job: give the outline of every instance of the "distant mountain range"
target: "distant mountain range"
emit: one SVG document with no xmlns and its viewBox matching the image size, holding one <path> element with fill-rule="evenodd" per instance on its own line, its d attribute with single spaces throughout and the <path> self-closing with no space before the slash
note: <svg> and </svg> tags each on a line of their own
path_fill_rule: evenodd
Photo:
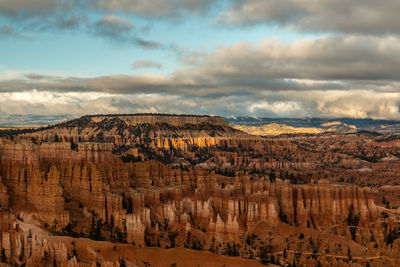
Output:
<svg viewBox="0 0 400 267">
<path fill-rule="evenodd" d="M 14 115 L 0 114 L 0 128 L 6 127 L 6 128 L 10 127 L 14 127 L 18 128 L 23 127 L 29 127 L 46 126 L 46 125 L 58 123 L 64 121 L 68 119 L 72 119 L 74 117 L 69 116 L 59 115 L 50 116 L 52 115 L 47 116 L 41 115 Z"/>
<path fill-rule="evenodd" d="M 392 120 L 357 119 L 349 118 L 336 118 L 332 119 L 314 118 L 299 119 L 289 118 L 263 118 L 243 117 L 225 118 L 234 128 L 240 129 L 250 133 L 260 135 L 264 131 L 266 135 L 273 135 L 285 133 L 317 133 L 327 131 L 346 133 L 352 132 L 363 131 L 378 132 L 376 133 L 387 134 L 389 133 L 396 134 L 400 133 L 400 121 Z"/>
</svg>

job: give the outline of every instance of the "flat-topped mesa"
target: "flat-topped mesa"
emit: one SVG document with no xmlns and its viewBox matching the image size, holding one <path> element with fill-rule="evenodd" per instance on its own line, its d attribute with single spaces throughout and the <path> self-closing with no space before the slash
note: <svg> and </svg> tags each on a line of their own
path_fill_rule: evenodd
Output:
<svg viewBox="0 0 400 267">
<path fill-rule="evenodd" d="M 105 127 L 109 130 L 114 126 L 119 126 L 123 125 L 128 127 L 132 127 L 140 125 L 145 125 L 157 128 L 161 126 L 175 128 L 187 128 L 194 125 L 199 125 L 213 127 L 218 127 L 221 129 L 233 129 L 229 127 L 229 123 L 219 116 L 197 115 L 186 115 L 164 114 L 107 114 L 105 115 L 102 114 L 98 115 L 88 115 L 49 127 L 53 129 L 72 128 L 74 127 L 83 128 L 100 126 Z"/>
<path fill-rule="evenodd" d="M 131 115 L 94 115 L 86 116 L 49 127 L 43 128 L 28 134 L 20 135 L 20 137 L 33 137 L 39 141 L 68 141 L 76 139 L 75 141 L 104 142 L 108 142 L 120 145 L 128 143 L 135 143 L 137 138 L 149 138 L 154 140 L 156 138 L 208 138 L 216 137 L 223 138 L 240 137 L 255 138 L 243 132 L 234 129 L 229 126 L 228 122 L 221 117 L 213 116 L 173 115 L 138 114 Z"/>
<path fill-rule="evenodd" d="M 222 118 L 223 117 L 216 116 L 198 115 L 200 116 L 192 115 L 181 115 L 159 114 L 130 114 L 126 115 L 100 115 L 86 116 L 81 118 L 89 117 L 92 121 L 97 122 L 112 118 L 117 118 L 127 123 L 127 125 L 132 126 L 143 124 L 149 124 L 153 125 L 160 124 L 167 124 L 171 126 L 180 127 L 184 127 L 188 124 L 207 124 L 217 126 L 225 127 L 229 127 L 229 123 Z"/>
<path fill-rule="evenodd" d="M 174 115 L 135 114 L 137 115 L 100 115 L 86 116 L 53 126 L 40 129 L 36 131 L 24 134 L 20 134 L 16 139 L 30 139 L 37 143 L 50 142 L 54 143 L 61 142 L 73 143 L 71 146 L 78 150 L 80 143 L 85 142 L 109 143 L 113 145 L 113 151 L 119 153 L 123 153 L 133 149 L 130 153 L 145 159 L 153 158 L 157 155 L 163 157 L 173 149 L 178 150 L 186 154 L 185 156 L 193 158 L 194 148 L 215 147 L 221 144 L 228 147 L 239 146 L 238 142 L 241 143 L 241 147 L 255 146 L 261 138 L 250 135 L 238 130 L 231 128 L 228 123 L 222 117 L 212 116 Z"/>
</svg>

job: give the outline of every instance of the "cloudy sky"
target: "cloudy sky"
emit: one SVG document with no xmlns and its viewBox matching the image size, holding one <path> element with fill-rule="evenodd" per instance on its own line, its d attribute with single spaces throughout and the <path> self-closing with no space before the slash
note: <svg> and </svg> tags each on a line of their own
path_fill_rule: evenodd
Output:
<svg viewBox="0 0 400 267">
<path fill-rule="evenodd" d="M 207 114 L 230 116 L 283 117 L 339 117 L 399 119 L 400 92 L 400 1 L 395 0 L 144 0 L 0 0 L 0 123 L 5 123 L 42 118 L 51 119 L 70 118 L 86 114 L 151 112 Z"/>
</svg>

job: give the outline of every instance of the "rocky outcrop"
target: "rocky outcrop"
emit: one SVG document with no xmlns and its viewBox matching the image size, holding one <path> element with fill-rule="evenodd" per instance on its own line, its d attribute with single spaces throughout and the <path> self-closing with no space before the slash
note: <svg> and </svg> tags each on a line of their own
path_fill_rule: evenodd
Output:
<svg viewBox="0 0 400 267">
<path fill-rule="evenodd" d="M 273 123 L 269 124 L 258 126 L 235 125 L 234 124 L 233 128 L 240 130 L 253 135 L 267 136 L 270 135 L 275 136 L 283 134 L 297 134 L 301 133 L 312 134 L 317 134 L 322 133 L 328 131 L 328 130 L 320 128 L 314 127 L 295 127 L 283 124 Z"/>
<path fill-rule="evenodd" d="M 2 180 L 0 176 L 0 207 L 3 208 L 8 208 L 9 204 L 9 199 L 7 187 L 2 183 Z"/>
</svg>

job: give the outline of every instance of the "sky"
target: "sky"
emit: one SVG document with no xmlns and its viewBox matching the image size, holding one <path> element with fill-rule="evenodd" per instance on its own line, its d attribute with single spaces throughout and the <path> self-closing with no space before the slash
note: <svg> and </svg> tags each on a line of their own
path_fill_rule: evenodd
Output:
<svg viewBox="0 0 400 267">
<path fill-rule="evenodd" d="M 144 0 L 0 0 L 0 124 L 56 120 L 90 114 L 152 112 L 156 113 L 205 114 L 233 117 L 243 116 L 260 117 L 288 117 L 299 118 L 312 117 L 333 118 L 340 117 L 386 119 L 400 119 L 400 15 L 400 0 L 145 0 Z"/>
</svg>

